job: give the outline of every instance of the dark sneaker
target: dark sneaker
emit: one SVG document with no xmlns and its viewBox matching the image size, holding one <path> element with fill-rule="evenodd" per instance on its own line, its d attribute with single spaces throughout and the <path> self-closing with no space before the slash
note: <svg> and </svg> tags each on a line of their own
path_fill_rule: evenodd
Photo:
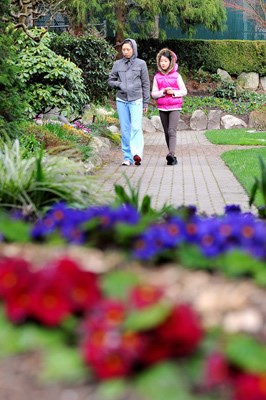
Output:
<svg viewBox="0 0 266 400">
<path fill-rule="evenodd" d="M 177 158 L 171 154 L 170 153 L 166 156 L 167 164 L 168 165 L 176 165 L 177 163 Z"/>
<path fill-rule="evenodd" d="M 141 165 L 141 157 L 139 155 L 135 155 L 133 158 L 133 159 L 135 163 L 135 165 Z"/>
</svg>

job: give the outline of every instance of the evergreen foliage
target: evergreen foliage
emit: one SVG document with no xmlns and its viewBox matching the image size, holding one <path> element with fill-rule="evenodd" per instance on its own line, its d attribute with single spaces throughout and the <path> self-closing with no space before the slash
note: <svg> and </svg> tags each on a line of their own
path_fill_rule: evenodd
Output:
<svg viewBox="0 0 266 400">
<path fill-rule="evenodd" d="M 86 34 L 79 37 L 73 36 L 67 33 L 63 33 L 62 35 L 54 35 L 51 45 L 53 50 L 65 58 L 69 59 L 77 65 L 83 72 L 83 76 L 87 94 L 88 94 L 91 102 L 102 102 L 107 98 L 109 90 L 108 88 L 107 81 L 108 76 L 115 58 L 116 52 L 108 42 L 102 38 L 94 36 L 90 34 Z"/>
<path fill-rule="evenodd" d="M 19 50 L 18 60 L 18 64 L 20 71 L 20 79 L 23 85 L 22 89 L 28 99 L 29 105 L 26 111 L 29 117 L 34 117 L 48 109 L 57 107 L 61 113 L 71 117 L 82 112 L 89 99 L 85 92 L 85 88 L 81 70 L 72 62 L 56 54 L 50 49 L 51 37 L 47 32 L 39 44 L 28 37 L 22 32 L 18 39 L 18 46 Z"/>
<path fill-rule="evenodd" d="M 19 94 L 20 85 L 17 78 L 18 70 L 15 64 L 16 56 L 17 58 L 16 51 L 13 45 L 11 36 L 7 26 L 0 20 L 0 94 L 1 98 L 0 119 L 0 135 L 6 134 L 11 135 L 15 134 L 17 121 L 23 117 L 24 105 L 21 97 Z M 8 15 L 9 9 L 9 0 L 2 0 L 0 4 L 0 17 L 4 17 Z"/>
<path fill-rule="evenodd" d="M 212 31 L 221 30 L 226 22 L 226 11 L 223 3 L 219 0 L 207 0 L 203 2 L 196 0 L 141 0 L 137 0 L 133 2 L 126 2 L 122 0 L 110 1 L 100 0 L 96 2 L 89 2 L 88 6 L 90 19 L 97 20 L 97 16 L 104 17 L 106 20 L 110 31 L 116 32 L 116 41 L 129 35 L 136 38 L 148 38 L 157 36 L 156 16 L 164 15 L 168 24 L 174 27 L 180 27 L 183 31 L 193 35 L 196 31 L 197 25 L 203 25 Z M 159 37 L 164 37 L 164 33 L 159 25 Z"/>
</svg>

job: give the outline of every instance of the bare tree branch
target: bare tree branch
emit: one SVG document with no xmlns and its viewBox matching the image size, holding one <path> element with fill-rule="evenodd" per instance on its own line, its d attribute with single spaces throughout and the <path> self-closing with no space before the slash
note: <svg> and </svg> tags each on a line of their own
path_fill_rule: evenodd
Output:
<svg viewBox="0 0 266 400">
<path fill-rule="evenodd" d="M 231 8 L 235 10 L 241 11 L 246 14 L 247 18 L 255 22 L 257 26 L 261 28 L 262 30 L 266 30 L 266 4 L 265 0 L 243 0 L 245 1 L 239 0 L 225 0 L 224 3 L 227 8 Z"/>
</svg>

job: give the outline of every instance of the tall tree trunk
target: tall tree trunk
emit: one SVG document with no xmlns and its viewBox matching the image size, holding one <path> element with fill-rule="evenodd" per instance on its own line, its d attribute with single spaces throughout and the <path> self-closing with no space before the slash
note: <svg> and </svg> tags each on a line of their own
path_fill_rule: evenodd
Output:
<svg viewBox="0 0 266 400">
<path fill-rule="evenodd" d="M 124 39 L 124 31 L 126 16 L 126 5 L 125 0 L 117 0 L 115 6 L 115 12 L 117 24 L 116 34 L 115 38 L 116 46 L 120 44 Z"/>
</svg>

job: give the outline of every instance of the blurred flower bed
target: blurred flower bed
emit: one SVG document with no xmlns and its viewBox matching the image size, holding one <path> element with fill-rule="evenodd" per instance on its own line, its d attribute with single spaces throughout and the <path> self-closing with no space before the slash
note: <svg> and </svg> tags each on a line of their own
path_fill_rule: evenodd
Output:
<svg viewBox="0 0 266 400">
<path fill-rule="evenodd" d="M 6 235 L 7 240 L 22 240 L 30 242 L 45 243 L 56 242 L 77 244 L 105 249 L 112 248 L 118 248 L 128 257 L 133 258 L 157 265 L 164 261 L 178 261 L 183 265 L 192 268 L 200 268 L 212 271 L 217 270 L 230 276 L 250 276 L 257 283 L 264 286 L 266 282 L 265 260 L 266 256 L 266 225 L 265 221 L 248 212 L 244 213 L 235 205 L 227 206 L 223 215 L 214 216 L 200 215 L 194 207 L 181 207 L 177 209 L 167 209 L 157 212 L 149 209 L 147 213 L 139 210 L 132 204 L 93 206 L 81 210 L 69 207 L 64 203 L 57 203 L 41 218 L 32 224 L 24 222 L 20 219 L 5 221 L 2 228 L 3 241 Z M 14 214 L 15 218 L 20 217 Z"/>
<path fill-rule="evenodd" d="M 1 258 L 0 267 L 0 294 L 5 314 L 1 316 L 1 333 L 0 337 L 2 353 L 31 351 L 39 347 L 43 347 L 46 368 L 40 372 L 49 377 L 51 365 L 57 372 L 56 376 L 70 380 L 86 376 L 88 380 L 97 382 L 103 391 L 113 389 L 121 394 L 130 384 L 145 398 L 151 399 L 156 386 L 156 399 L 164 399 L 166 383 L 171 385 L 171 392 L 176 394 L 176 390 L 186 399 L 265 399 L 266 346 L 243 334 L 231 335 L 218 331 L 210 333 L 203 329 L 200 319 L 189 304 L 172 304 L 164 295 L 164 288 L 155 287 L 140 281 L 138 277 L 129 271 L 114 271 L 108 274 L 99 275 L 83 269 L 75 261 L 68 258 L 55 259 L 37 269 L 23 258 Z M 170 394 L 168 399 L 177 398 Z M 59 364 L 58 360 L 58 347 L 60 353 Z M 157 385 L 164 379 L 165 384 Z"/>
<path fill-rule="evenodd" d="M 164 287 L 155 287 L 142 281 L 130 270 L 116 270 L 98 274 L 84 269 L 75 260 L 65 257 L 47 261 L 41 268 L 23 258 L 2 256 L 0 260 L 0 295 L 2 302 L 0 344 L 2 356 L 15 353 L 43 349 L 44 368 L 39 372 L 43 379 L 64 379 L 74 381 L 81 378 L 91 382 L 97 382 L 102 393 L 108 393 L 107 398 L 116 399 L 131 386 L 142 397 L 151 400 L 176 399 L 176 393 L 180 394 L 179 399 L 266 400 L 266 347 L 264 339 L 258 340 L 244 333 L 230 334 L 219 329 L 207 330 L 190 304 L 172 302 L 165 296 Z M 242 213 L 238 206 L 227 206 L 224 215 L 214 216 L 199 215 L 194 207 L 167 208 L 155 213 L 144 200 L 140 209 L 131 204 L 92 206 L 82 210 L 70 207 L 64 203 L 57 203 L 39 219 L 31 221 L 16 212 L 0 214 L 0 228 L 2 244 L 13 242 L 28 243 L 39 243 L 45 246 L 56 244 L 72 244 L 102 249 L 119 249 L 125 259 L 141 260 L 148 267 L 159 267 L 164 261 L 174 261 L 186 267 L 221 272 L 231 277 L 248 276 L 263 287 L 266 282 L 265 258 L 266 254 L 266 222 L 250 213 Z"/>
</svg>

